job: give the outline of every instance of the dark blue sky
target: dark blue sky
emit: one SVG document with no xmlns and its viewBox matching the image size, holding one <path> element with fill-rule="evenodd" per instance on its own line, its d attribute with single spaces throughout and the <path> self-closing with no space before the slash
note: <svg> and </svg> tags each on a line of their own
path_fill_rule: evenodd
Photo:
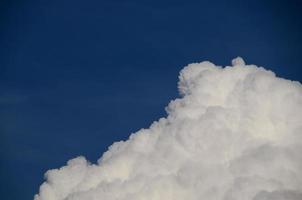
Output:
<svg viewBox="0 0 302 200">
<path fill-rule="evenodd" d="M 3 0 L 0 4 L 0 154 L 0 176 L 2 180 L 0 184 L 1 199 L 20 200 L 31 200 L 43 180 L 43 174 L 47 169 L 60 167 L 69 159 L 79 155 L 84 155 L 94 163 L 112 142 L 125 139 L 133 132 L 141 128 L 149 126 L 151 122 L 165 115 L 164 108 L 172 98 L 177 97 L 177 77 L 180 69 L 186 64 L 199 61 L 209 60 L 221 65 L 229 64 L 231 59 L 239 55 L 245 58 L 246 62 L 261 65 L 273 70 L 280 76 L 290 79 L 302 81 L 302 74 L 300 70 L 302 57 L 302 6 L 301 1 L 194 1 L 161 0 L 157 1 L 131 0 L 47 0 L 7 1 Z"/>
</svg>

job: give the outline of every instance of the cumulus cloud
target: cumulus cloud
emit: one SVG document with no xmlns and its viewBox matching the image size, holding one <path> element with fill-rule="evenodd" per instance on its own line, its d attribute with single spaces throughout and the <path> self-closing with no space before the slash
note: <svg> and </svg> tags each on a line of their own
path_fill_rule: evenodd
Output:
<svg viewBox="0 0 302 200">
<path fill-rule="evenodd" d="M 300 83 L 276 77 L 274 73 L 254 65 L 246 65 L 242 58 L 238 57 L 232 61 L 232 66 L 221 67 L 209 62 L 194 63 L 187 66 L 180 72 L 178 86 L 181 97 L 170 102 L 166 109 L 168 116 L 155 122 L 147 129 L 143 129 L 131 135 L 128 140 L 114 143 L 103 155 L 96 164 L 91 164 L 83 156 L 68 161 L 67 165 L 59 169 L 50 170 L 45 174 L 46 180 L 41 186 L 39 193 L 33 199 L 38 200 L 168 200 L 302 200 L 302 87 Z"/>
</svg>

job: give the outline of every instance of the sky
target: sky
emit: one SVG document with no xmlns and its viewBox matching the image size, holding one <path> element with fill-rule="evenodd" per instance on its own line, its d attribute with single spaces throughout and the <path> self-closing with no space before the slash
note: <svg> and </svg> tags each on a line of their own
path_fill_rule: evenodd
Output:
<svg viewBox="0 0 302 200">
<path fill-rule="evenodd" d="M 32 0 L 20 1 L 1 1 L 0 6 L 0 174 L 3 180 L 0 184 L 0 193 L 4 199 L 32 199 L 43 179 L 43 175 L 46 170 L 64 165 L 70 158 L 82 155 L 94 163 L 114 141 L 125 140 L 131 133 L 148 126 L 155 120 L 166 115 L 164 107 L 177 96 L 177 83 L 179 71 L 187 64 L 207 60 L 212 61 L 219 65 L 229 65 L 231 59 L 237 56 L 243 57 L 247 63 L 256 64 L 272 70 L 278 75 L 288 79 L 302 81 L 301 64 L 302 41 L 301 37 L 302 31 L 301 1 L 149 1 L 136 0 L 128 1 L 103 0 L 87 1 L 69 0 L 37 1 Z"/>
</svg>

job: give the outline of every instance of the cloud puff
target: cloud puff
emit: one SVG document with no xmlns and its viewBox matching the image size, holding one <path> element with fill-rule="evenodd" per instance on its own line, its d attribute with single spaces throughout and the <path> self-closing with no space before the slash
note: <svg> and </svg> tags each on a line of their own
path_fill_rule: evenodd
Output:
<svg viewBox="0 0 302 200">
<path fill-rule="evenodd" d="M 246 65 L 242 58 L 237 58 L 232 61 L 233 66 L 219 67 L 210 62 L 193 63 L 187 66 L 180 72 L 178 86 L 181 97 L 170 102 L 167 108 L 168 116 L 155 122 L 147 129 L 143 129 L 131 135 L 128 140 L 114 143 L 104 155 L 99 159 L 97 164 L 91 164 L 83 156 L 68 161 L 67 165 L 59 169 L 49 170 L 46 174 L 46 181 L 41 185 L 39 193 L 35 196 L 35 200 L 166 200 L 281 200 L 302 200 L 302 87 L 300 83 L 276 77 L 274 73 L 254 65 Z"/>
</svg>

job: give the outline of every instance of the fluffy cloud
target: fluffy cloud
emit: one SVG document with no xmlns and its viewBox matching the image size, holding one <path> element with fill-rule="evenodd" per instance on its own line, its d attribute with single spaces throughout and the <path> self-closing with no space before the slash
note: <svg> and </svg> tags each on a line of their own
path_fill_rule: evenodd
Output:
<svg viewBox="0 0 302 200">
<path fill-rule="evenodd" d="M 242 58 L 237 58 L 232 61 L 233 66 L 219 67 L 210 62 L 193 63 L 187 66 L 180 72 L 178 86 L 181 98 L 171 101 L 166 109 L 168 113 L 168 118 L 162 118 L 155 122 L 147 129 L 142 129 L 136 133 L 132 134 L 128 140 L 114 143 L 104 155 L 99 159 L 97 164 L 91 164 L 83 156 L 68 161 L 67 165 L 59 169 L 49 170 L 46 174 L 46 181 L 41 185 L 39 193 L 35 196 L 35 200 L 166 200 L 281 200 L 302 200 L 302 87 L 300 83 L 276 77 L 274 73 L 253 65 L 246 65 Z"/>
</svg>

